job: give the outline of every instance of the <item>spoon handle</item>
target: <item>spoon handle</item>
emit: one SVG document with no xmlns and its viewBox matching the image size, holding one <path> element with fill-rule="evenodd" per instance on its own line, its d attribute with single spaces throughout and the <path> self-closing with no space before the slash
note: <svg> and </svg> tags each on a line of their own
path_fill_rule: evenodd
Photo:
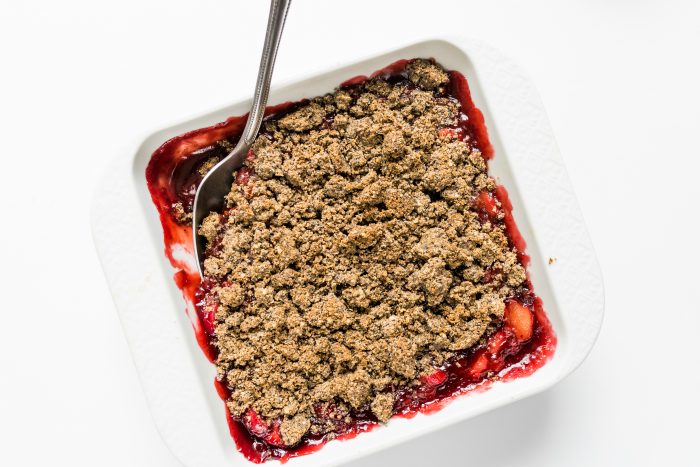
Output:
<svg viewBox="0 0 700 467">
<path fill-rule="evenodd" d="M 203 220 L 210 212 L 221 209 L 226 194 L 230 191 L 233 179 L 233 171 L 241 167 L 248 151 L 256 137 L 264 117 L 264 112 L 269 93 L 270 83 L 278 47 L 281 37 L 287 13 L 291 0 L 271 0 L 266 35 L 251 109 L 243 132 L 234 149 L 205 175 L 198 186 L 195 196 L 193 207 L 193 219 L 192 226 L 195 262 L 200 273 L 203 278 L 202 261 L 206 245 L 202 237 L 197 234 Z"/>
<path fill-rule="evenodd" d="M 237 146 L 231 153 L 234 153 L 239 146 L 249 147 L 254 141 L 262 122 L 269 93 L 271 79 L 278 49 L 285 21 L 291 0 L 271 0 L 266 34 L 252 105 L 247 122 Z"/>
</svg>

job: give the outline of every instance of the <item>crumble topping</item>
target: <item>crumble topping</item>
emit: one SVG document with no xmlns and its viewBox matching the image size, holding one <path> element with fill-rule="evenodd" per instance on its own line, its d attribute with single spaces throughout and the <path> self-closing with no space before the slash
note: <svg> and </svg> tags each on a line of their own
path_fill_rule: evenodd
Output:
<svg viewBox="0 0 700 467">
<path fill-rule="evenodd" d="M 398 389 L 415 386 L 457 352 L 479 343 L 503 318 L 505 302 L 527 278 L 514 250 L 509 244 L 502 223 L 483 218 L 475 205 L 478 196 L 491 195 L 496 186 L 479 151 L 452 131 L 461 115 L 458 102 L 444 93 L 449 74 L 430 60 L 413 60 L 407 67 L 408 82 L 391 83 L 379 78 L 311 100 L 280 118 L 267 120 L 252 148 L 253 157 L 242 170 L 252 172 L 248 185 L 232 185 L 223 214 L 210 213 L 198 232 L 208 240 L 203 274 L 213 284 L 207 305 L 216 316 L 215 340 L 219 378 L 232 390 L 227 405 L 235 417 L 251 409 L 269 424 L 281 419 L 280 434 L 285 446 L 295 446 L 306 434 L 334 433 L 336 425 L 355 411 L 371 411 L 379 421 L 386 422 L 392 415 Z"/>
</svg>

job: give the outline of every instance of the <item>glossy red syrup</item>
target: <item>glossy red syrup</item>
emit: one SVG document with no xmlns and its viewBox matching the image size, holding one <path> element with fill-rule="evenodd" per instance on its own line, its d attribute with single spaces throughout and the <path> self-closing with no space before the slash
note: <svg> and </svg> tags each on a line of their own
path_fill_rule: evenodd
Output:
<svg viewBox="0 0 700 467">
<path fill-rule="evenodd" d="M 432 413 L 442 408 L 457 396 L 473 391 L 486 389 L 495 381 L 505 381 L 530 375 L 550 359 L 556 349 L 556 339 L 539 297 L 535 296 L 529 278 L 515 295 L 507 300 L 504 324 L 482 345 L 460 353 L 432 374 L 422 378 L 422 385 L 418 388 L 394 388 L 398 395 L 394 408 L 397 416 L 410 418 L 419 413 Z M 186 301 L 188 314 L 200 346 L 210 361 L 216 360 L 216 349 L 212 344 L 215 304 L 207 302 L 212 283 L 202 282 L 194 264 L 191 226 L 178 222 L 173 213 L 173 206 L 180 202 L 189 213 L 201 177 L 197 169 L 211 156 L 226 154 L 215 142 L 225 139 L 232 144 L 236 143 L 247 119 L 246 115 L 231 118 L 221 123 L 170 139 L 154 152 L 146 170 L 148 187 L 159 214 L 164 232 L 165 252 L 176 271 L 174 278 Z M 268 425 L 250 410 L 240 418 L 235 418 L 226 410 L 228 425 L 237 448 L 246 458 L 257 463 L 270 459 L 286 460 L 318 450 L 328 441 L 325 436 L 307 436 L 295 447 L 285 447 L 281 442 L 278 422 Z M 466 78 L 460 72 L 452 71 L 446 94 L 460 101 L 462 109 L 457 126 L 440 129 L 440 135 L 452 135 L 477 147 L 487 161 L 493 157 L 494 151 L 490 142 L 482 113 L 473 103 Z M 516 225 L 506 189 L 500 185 L 494 194 L 482 193 L 473 202 L 482 222 L 502 223 L 513 247 L 518 251 L 520 262 L 526 267 L 530 260 L 525 251 L 526 244 Z M 371 411 L 352 412 L 351 422 L 337 421 L 335 439 L 349 439 L 379 426 Z M 370 75 L 410 86 L 406 78 L 405 69 L 410 60 L 400 60 Z M 300 103 L 285 103 L 266 108 L 266 116 L 279 116 L 295 108 Z M 357 76 L 339 85 L 350 92 L 369 77 Z M 224 381 L 215 381 L 216 390 L 224 401 L 231 394 Z M 245 184 L 250 173 L 242 172 L 236 182 Z M 483 282 L 490 282 L 498 272 L 494 270 L 485 275 Z M 315 417 L 327 419 L 319 407 Z M 333 122 L 329 115 L 326 124 Z"/>
</svg>

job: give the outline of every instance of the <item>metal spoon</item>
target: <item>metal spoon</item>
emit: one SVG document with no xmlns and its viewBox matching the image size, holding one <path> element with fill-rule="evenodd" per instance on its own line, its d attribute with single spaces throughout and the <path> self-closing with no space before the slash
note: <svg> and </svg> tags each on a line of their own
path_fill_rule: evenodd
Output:
<svg viewBox="0 0 700 467">
<path fill-rule="evenodd" d="M 278 47 L 281 37 L 286 17 L 291 0 L 271 0 L 266 35 L 252 105 L 247 122 L 240 139 L 234 149 L 205 175 L 196 192 L 193 208 L 193 237 L 195 249 L 195 258 L 199 273 L 203 277 L 202 263 L 205 246 L 205 240 L 197 234 L 202 221 L 211 211 L 217 211 L 222 208 L 225 197 L 230 190 L 234 179 L 233 172 L 242 166 L 248 151 L 256 137 L 262 122 L 269 93 L 270 84 Z"/>
</svg>

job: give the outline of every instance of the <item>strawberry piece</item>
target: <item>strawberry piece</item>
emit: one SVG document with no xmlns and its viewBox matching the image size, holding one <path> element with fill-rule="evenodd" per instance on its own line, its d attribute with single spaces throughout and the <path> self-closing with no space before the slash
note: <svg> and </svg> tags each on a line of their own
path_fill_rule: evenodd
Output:
<svg viewBox="0 0 700 467">
<path fill-rule="evenodd" d="M 528 340 L 532 337 L 534 320 L 532 312 L 523 305 L 518 302 L 513 300 L 506 305 L 505 318 L 506 323 L 511 329 L 518 340 L 522 342 Z"/>
<path fill-rule="evenodd" d="M 487 347 L 488 352 L 492 355 L 497 355 L 506 343 L 508 338 L 507 334 L 504 330 L 500 330 L 491 337 L 488 342 Z"/>
<path fill-rule="evenodd" d="M 202 325 L 206 334 L 210 335 L 214 334 L 215 326 L 216 328 L 215 319 L 216 311 L 218 310 L 219 304 L 217 303 L 213 303 L 211 304 L 205 305 L 203 314 Z"/>
<path fill-rule="evenodd" d="M 252 173 L 251 169 L 247 167 L 243 167 L 237 172 L 236 177 L 236 184 L 240 185 L 241 186 L 246 186 L 248 183 L 252 174 Z"/>
<path fill-rule="evenodd" d="M 421 381 L 428 387 L 436 387 L 441 385 L 447 378 L 447 372 L 438 369 L 432 374 L 421 377 Z"/>
<path fill-rule="evenodd" d="M 286 447 L 281 437 L 280 431 L 280 427 L 281 421 L 278 419 L 273 422 L 272 428 L 268 435 L 263 438 L 265 442 L 271 445 L 279 447 Z"/>
<path fill-rule="evenodd" d="M 268 425 L 252 408 L 248 408 L 244 416 L 244 421 L 250 433 L 254 435 L 259 437 L 264 438 L 269 434 L 270 429 Z"/>
<path fill-rule="evenodd" d="M 483 372 L 487 370 L 489 365 L 488 359 L 483 351 L 475 360 L 469 368 L 468 371 L 469 375 L 473 378 L 477 378 L 481 376 Z"/>
<path fill-rule="evenodd" d="M 489 219 L 494 220 L 497 216 L 499 212 L 499 209 L 496 203 L 496 200 L 492 194 L 485 191 L 480 193 L 477 197 L 475 201 L 476 206 L 480 209 L 487 215 Z"/>
<path fill-rule="evenodd" d="M 458 139 L 459 135 L 459 133 L 457 129 L 451 128 L 441 128 L 438 132 L 438 136 L 441 137 L 449 137 L 454 139 Z"/>
</svg>

